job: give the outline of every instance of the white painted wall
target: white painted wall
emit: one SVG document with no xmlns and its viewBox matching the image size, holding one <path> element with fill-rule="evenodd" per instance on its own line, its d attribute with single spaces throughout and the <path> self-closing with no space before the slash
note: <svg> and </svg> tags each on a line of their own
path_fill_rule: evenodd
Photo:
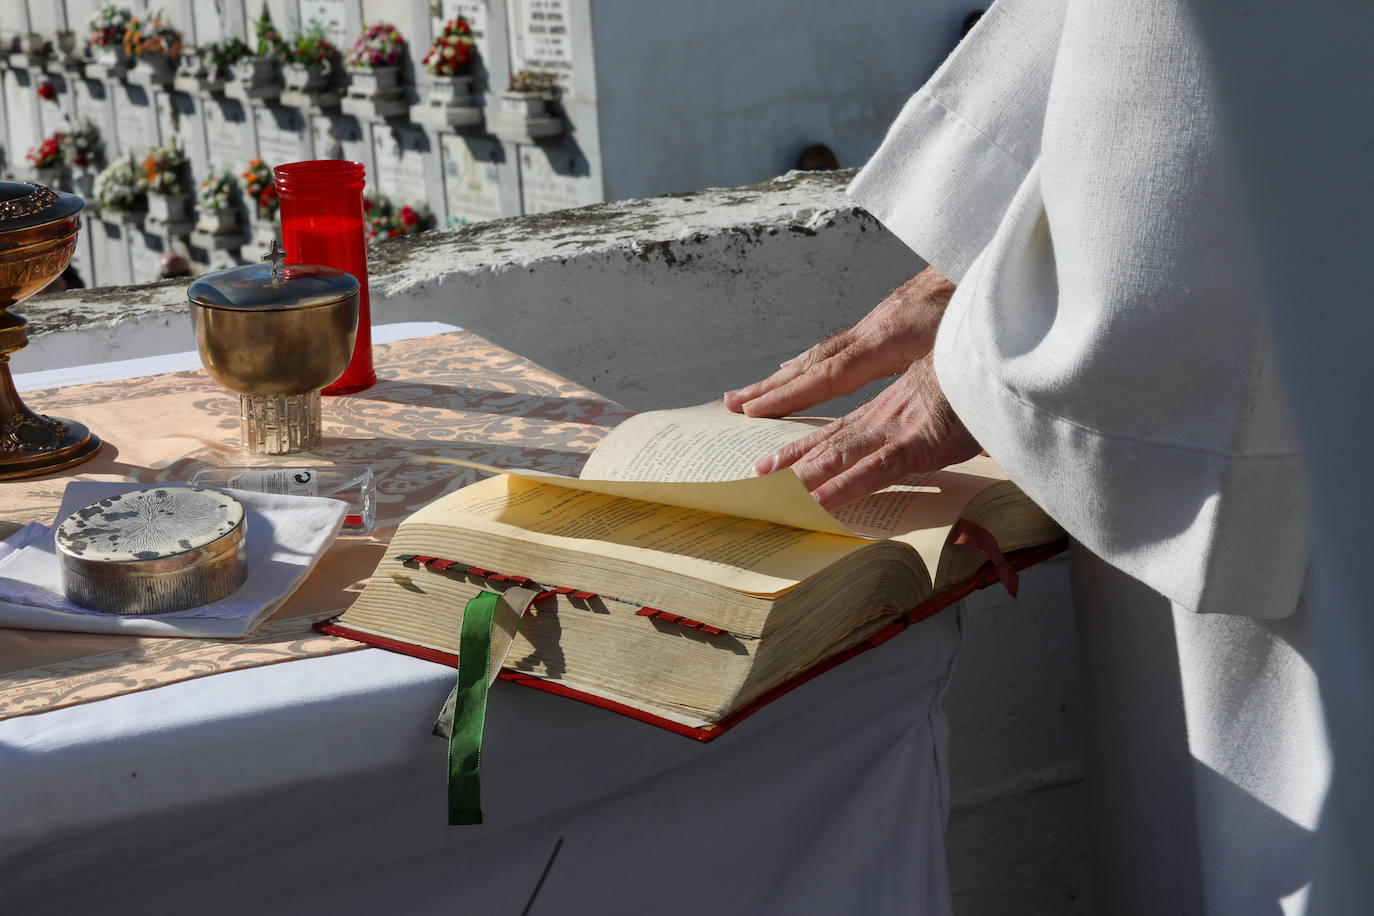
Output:
<svg viewBox="0 0 1374 916">
<path fill-rule="evenodd" d="M 956 45 L 963 19 L 973 9 L 989 5 L 971 0 L 851 0 L 843 4 L 813 0 L 702 0 L 646 3 L 641 0 L 590 0 L 606 200 L 759 182 L 790 170 L 803 147 L 821 141 L 834 149 L 843 167 L 858 167 L 874 151 L 902 105 Z"/>
</svg>

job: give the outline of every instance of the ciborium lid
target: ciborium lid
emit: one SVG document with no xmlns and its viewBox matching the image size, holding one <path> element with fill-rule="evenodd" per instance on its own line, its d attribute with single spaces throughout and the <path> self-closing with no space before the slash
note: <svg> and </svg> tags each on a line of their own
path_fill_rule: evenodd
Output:
<svg viewBox="0 0 1374 916">
<path fill-rule="evenodd" d="M 82 210 L 85 201 L 75 195 L 54 191 L 36 183 L 15 181 L 0 181 L 0 249 L 7 248 L 5 234 L 28 229 L 69 218 Z"/>
<path fill-rule="evenodd" d="M 303 309 L 330 305 L 358 294 L 359 284 L 356 278 L 344 271 L 321 265 L 281 264 L 282 257 L 274 244 L 270 262 L 249 264 L 212 273 L 196 280 L 188 288 L 187 295 L 191 301 L 203 307 L 244 311 L 261 310 L 267 311 Z"/>
</svg>

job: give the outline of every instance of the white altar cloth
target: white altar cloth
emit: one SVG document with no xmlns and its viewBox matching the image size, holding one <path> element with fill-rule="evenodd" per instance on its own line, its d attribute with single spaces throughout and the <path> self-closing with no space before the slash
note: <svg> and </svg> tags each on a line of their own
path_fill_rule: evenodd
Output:
<svg viewBox="0 0 1374 916">
<path fill-rule="evenodd" d="M 482 827 L 446 827 L 445 742 L 429 734 L 433 719 L 454 681 L 453 669 L 374 649 L 234 671 L 0 722 L 0 913 L 203 913 L 758 914 L 943 914 L 951 911 L 943 839 L 948 807 L 947 727 L 939 702 L 958 652 L 961 610 L 956 605 L 793 691 L 707 745 L 589 706 L 498 680 L 491 690 L 483 756 Z M 63 384 L 92 378 L 70 373 Z"/>
</svg>

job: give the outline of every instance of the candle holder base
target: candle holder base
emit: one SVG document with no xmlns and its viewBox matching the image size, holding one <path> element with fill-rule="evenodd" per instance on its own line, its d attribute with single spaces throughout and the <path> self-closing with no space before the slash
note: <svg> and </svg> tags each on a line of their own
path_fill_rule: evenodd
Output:
<svg viewBox="0 0 1374 916">
<path fill-rule="evenodd" d="M 19 409 L 6 418 L 0 428 L 0 481 L 52 473 L 70 468 L 91 458 L 101 446 L 101 440 L 80 423 L 35 414 L 20 405 Z"/>
</svg>

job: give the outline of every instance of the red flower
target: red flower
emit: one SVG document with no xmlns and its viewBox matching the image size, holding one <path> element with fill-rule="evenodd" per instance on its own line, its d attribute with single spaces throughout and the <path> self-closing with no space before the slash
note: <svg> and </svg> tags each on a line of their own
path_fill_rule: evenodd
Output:
<svg viewBox="0 0 1374 916">
<path fill-rule="evenodd" d="M 37 86 L 37 93 L 40 98 L 46 101 L 53 101 L 57 98 L 57 93 L 55 88 L 50 81 L 44 81 Z"/>
<path fill-rule="evenodd" d="M 418 215 L 409 205 L 405 205 L 400 209 L 399 214 L 402 225 L 406 227 L 410 227 L 415 226 L 418 222 Z"/>
<path fill-rule="evenodd" d="M 27 160 L 39 168 L 54 167 L 60 165 L 61 157 L 61 142 L 64 134 L 57 132 L 43 140 L 38 148 L 29 150 L 26 155 Z"/>
</svg>

